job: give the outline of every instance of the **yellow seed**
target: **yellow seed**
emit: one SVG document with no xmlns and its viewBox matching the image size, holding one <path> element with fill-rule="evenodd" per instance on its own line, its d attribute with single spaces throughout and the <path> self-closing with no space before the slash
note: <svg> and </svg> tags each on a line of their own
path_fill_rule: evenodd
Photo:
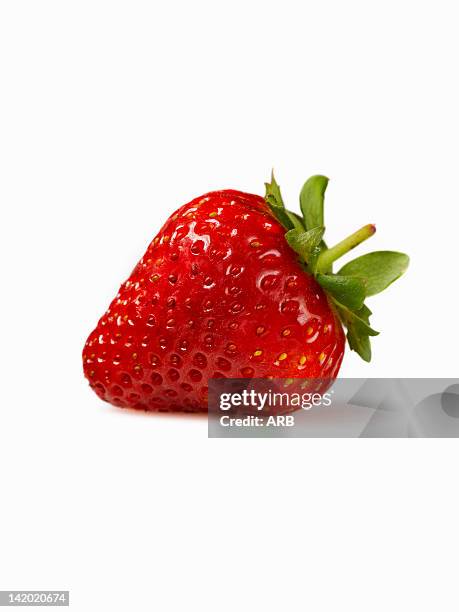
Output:
<svg viewBox="0 0 459 612">
<path fill-rule="evenodd" d="M 173 215 L 172 220 L 176 221 L 178 218 L 178 214 L 174 214 L 176 215 Z"/>
<path fill-rule="evenodd" d="M 170 238 L 168 235 L 165 235 L 163 238 L 163 242 L 165 243 L 169 242 Z"/>
<path fill-rule="evenodd" d="M 307 359 L 308 358 L 304 355 L 302 355 L 299 360 L 299 364 L 302 365 L 304 365 L 306 363 Z"/>
<path fill-rule="evenodd" d="M 263 334 L 264 330 L 265 332 L 265 327 L 261 326 L 259 326 L 256 331 L 256 334 L 259 335 Z"/>
<path fill-rule="evenodd" d="M 160 276 L 157 274 L 155 274 L 151 276 L 150 280 L 153 282 L 157 282 L 159 280 Z"/>
<path fill-rule="evenodd" d="M 329 328 L 330 327 L 326 324 L 323 329 L 324 333 L 327 333 Z"/>
<path fill-rule="evenodd" d="M 253 248 L 257 248 L 261 246 L 261 243 L 258 241 L 252 241 L 250 244 L 251 247 Z"/>
<path fill-rule="evenodd" d="M 319 356 L 319 361 L 321 365 L 324 361 L 326 357 L 325 353 L 323 351 Z"/>
<path fill-rule="evenodd" d="M 278 356 L 278 360 L 281 361 L 285 360 L 287 357 L 287 353 L 282 353 Z"/>
<path fill-rule="evenodd" d="M 132 359 L 135 360 L 136 360 L 138 355 L 136 355 L 138 354 L 134 352 L 132 355 Z"/>
<path fill-rule="evenodd" d="M 137 371 L 139 371 L 141 368 L 141 366 L 137 364 L 137 365 L 134 366 L 134 370 Z"/>
<path fill-rule="evenodd" d="M 95 375 L 95 371 L 93 370 L 92 370 L 89 372 L 89 376 L 92 377 Z"/>
<path fill-rule="evenodd" d="M 310 326 L 308 326 L 306 330 L 307 335 L 311 335 L 313 332 L 313 328 Z"/>
<path fill-rule="evenodd" d="M 218 213 L 214 211 L 210 213 L 209 216 L 210 217 L 212 218 L 217 216 Z"/>
<path fill-rule="evenodd" d="M 291 331 L 292 330 L 285 328 L 282 332 L 282 336 L 284 336 L 285 337 L 290 335 Z"/>
<path fill-rule="evenodd" d="M 258 357 L 262 355 L 262 351 L 261 350 L 257 350 L 252 354 L 256 357 Z"/>
</svg>

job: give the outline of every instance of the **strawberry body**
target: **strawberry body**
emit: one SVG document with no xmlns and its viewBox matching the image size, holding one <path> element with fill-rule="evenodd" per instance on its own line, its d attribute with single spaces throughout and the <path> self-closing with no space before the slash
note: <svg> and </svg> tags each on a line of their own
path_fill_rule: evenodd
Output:
<svg viewBox="0 0 459 612">
<path fill-rule="evenodd" d="M 285 230 L 271 213 L 262 197 L 229 190 L 206 194 L 181 207 L 164 225 L 87 340 L 83 352 L 84 372 L 91 386 L 101 398 L 118 406 L 150 410 L 207 411 L 207 379 L 224 377 L 235 378 L 336 378 L 344 354 L 344 334 L 340 323 L 323 290 L 311 275 L 305 271 L 284 238 Z"/>
</svg>

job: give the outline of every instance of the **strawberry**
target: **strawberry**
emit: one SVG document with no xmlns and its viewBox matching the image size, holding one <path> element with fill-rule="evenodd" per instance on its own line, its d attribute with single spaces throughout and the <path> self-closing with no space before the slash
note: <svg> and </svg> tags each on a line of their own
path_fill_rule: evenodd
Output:
<svg viewBox="0 0 459 612">
<path fill-rule="evenodd" d="M 233 190 L 211 192 L 193 200 L 176 211 L 163 226 L 88 338 L 83 351 L 84 374 L 99 397 L 118 406 L 149 410 L 207 411 L 207 383 L 210 378 L 324 378 L 332 380 L 337 376 L 344 354 L 345 338 L 342 325 L 346 327 L 349 346 L 369 362 L 370 356 L 369 336 L 378 334 L 369 325 L 370 310 L 364 305 L 364 298 L 380 291 L 401 275 L 408 265 L 408 256 L 388 251 L 371 253 L 345 265 L 338 274 L 333 274 L 332 265 L 335 260 L 374 233 L 374 225 L 366 226 L 332 248 L 327 248 L 323 239 L 323 201 L 328 179 L 315 175 L 305 183 L 300 198 L 303 218 L 287 210 L 274 177 L 266 186 L 266 198 Z"/>
</svg>

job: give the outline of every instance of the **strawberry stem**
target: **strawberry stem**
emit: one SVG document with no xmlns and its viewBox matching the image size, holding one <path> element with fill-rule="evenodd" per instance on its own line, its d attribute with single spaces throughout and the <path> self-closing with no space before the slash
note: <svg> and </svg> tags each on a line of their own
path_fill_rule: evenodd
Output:
<svg viewBox="0 0 459 612">
<path fill-rule="evenodd" d="M 343 240 L 332 247 L 326 249 L 321 252 L 317 260 L 316 271 L 322 273 L 330 270 L 332 263 L 369 238 L 375 233 L 376 228 L 373 224 L 368 224 L 355 232 Z"/>
</svg>

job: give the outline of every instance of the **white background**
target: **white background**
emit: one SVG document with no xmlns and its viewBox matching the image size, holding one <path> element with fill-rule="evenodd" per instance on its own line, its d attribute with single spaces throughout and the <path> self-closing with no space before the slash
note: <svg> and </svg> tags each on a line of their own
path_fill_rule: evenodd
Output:
<svg viewBox="0 0 459 612">
<path fill-rule="evenodd" d="M 166 217 L 180 204 L 211 189 L 234 188 L 260 193 L 273 165 L 290 206 L 295 208 L 300 187 L 311 173 L 331 176 L 326 211 L 330 244 L 369 221 L 379 227 L 370 248 L 404 250 L 412 256 L 407 277 L 371 301 L 374 326 L 383 332 L 374 342 L 374 358 L 370 366 L 348 352 L 342 375 L 438 377 L 457 376 L 457 263 L 458 177 L 457 3 L 441 1 L 202 2 L 2 1 L 0 7 L 0 170 L 2 289 L 2 388 L 0 426 L 0 589 L 70 589 L 73 610 L 248 610 L 379 611 L 411 609 L 457 611 L 457 442 L 429 440 L 208 440 L 206 419 L 134 415 L 106 407 L 88 388 L 81 372 L 81 349 L 89 332 Z"/>
</svg>

